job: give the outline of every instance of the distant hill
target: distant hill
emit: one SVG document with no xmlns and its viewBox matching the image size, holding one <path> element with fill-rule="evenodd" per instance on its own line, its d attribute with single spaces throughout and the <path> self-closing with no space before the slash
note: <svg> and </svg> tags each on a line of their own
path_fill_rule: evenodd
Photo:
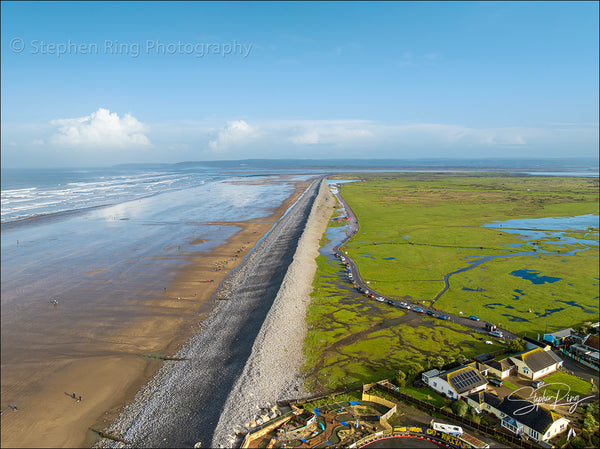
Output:
<svg viewBox="0 0 600 449">
<path fill-rule="evenodd" d="M 189 161 L 172 164 L 123 164 L 116 167 L 147 168 L 164 168 L 173 167 L 182 168 L 199 166 L 238 169 L 242 167 L 252 168 L 273 169 L 278 168 L 295 169 L 308 168 L 313 169 L 317 168 L 357 169 L 361 168 L 384 169 L 417 169 L 421 168 L 434 169 L 482 169 L 544 171 L 548 170 L 557 171 L 571 171 L 575 170 L 597 172 L 599 164 L 598 159 L 588 158 L 559 158 L 537 159 L 486 158 L 478 159 L 445 159 L 438 158 L 434 159 L 255 159 L 212 161 Z"/>
</svg>

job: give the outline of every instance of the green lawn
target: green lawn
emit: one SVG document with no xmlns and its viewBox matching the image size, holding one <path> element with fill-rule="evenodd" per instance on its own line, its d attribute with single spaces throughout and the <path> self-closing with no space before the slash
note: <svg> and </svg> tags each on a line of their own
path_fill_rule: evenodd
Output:
<svg viewBox="0 0 600 449">
<path fill-rule="evenodd" d="M 447 405 L 446 400 L 440 395 L 434 391 L 429 388 L 425 387 L 421 389 L 417 389 L 410 386 L 408 386 L 400 390 L 414 398 L 431 404 L 440 408 Z"/>
<path fill-rule="evenodd" d="M 516 390 L 520 387 L 512 383 L 507 381 L 503 381 L 503 386 L 504 386 L 512 390 Z"/>
<path fill-rule="evenodd" d="M 541 379 L 546 383 L 551 385 L 543 386 L 544 395 L 556 397 L 557 393 L 559 398 L 563 398 L 566 394 L 572 397 L 575 396 L 580 396 L 580 398 L 587 395 L 593 391 L 597 390 L 592 383 L 580 379 L 567 373 L 560 372 L 556 372 Z"/>
</svg>

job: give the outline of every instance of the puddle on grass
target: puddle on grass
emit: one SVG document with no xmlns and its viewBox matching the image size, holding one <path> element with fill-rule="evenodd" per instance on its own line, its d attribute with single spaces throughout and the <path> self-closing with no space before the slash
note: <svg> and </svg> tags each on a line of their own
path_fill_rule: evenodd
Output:
<svg viewBox="0 0 600 449">
<path fill-rule="evenodd" d="M 365 257 L 366 257 L 370 258 L 374 260 L 376 259 L 374 255 L 366 253 L 356 253 Z"/>
<path fill-rule="evenodd" d="M 566 304 L 572 306 L 581 308 L 585 313 L 597 313 L 596 311 L 588 309 L 578 304 L 574 301 L 556 300 L 556 302 L 558 302 Z M 598 308 L 598 306 L 590 306 L 593 307 Z"/>
<path fill-rule="evenodd" d="M 507 305 L 500 303 L 489 303 L 491 304 L 486 304 L 482 306 L 493 310 L 497 307 L 493 307 L 496 306 L 500 306 L 509 309 L 514 309 L 514 307 L 509 305 Z"/>
<path fill-rule="evenodd" d="M 539 318 L 543 318 L 548 316 L 554 313 L 559 312 L 565 310 L 564 306 L 563 308 L 549 309 L 545 309 L 545 313 L 541 314 L 538 312 L 534 312 L 535 315 Z"/>
<path fill-rule="evenodd" d="M 540 276 L 540 271 L 530 270 L 525 269 L 523 270 L 516 270 L 510 273 L 510 275 L 523 278 L 530 281 L 534 284 L 538 285 L 548 283 L 553 283 L 561 280 L 563 278 L 559 278 L 547 276 Z"/>
<path fill-rule="evenodd" d="M 507 314 L 502 314 L 500 315 L 505 316 L 507 317 L 509 321 L 514 322 L 529 322 L 529 320 L 518 316 Z"/>
<path fill-rule="evenodd" d="M 514 290 L 513 290 L 516 294 L 513 295 L 512 299 L 514 300 L 518 300 L 523 296 L 525 296 L 525 294 L 522 290 L 516 289 Z"/>
</svg>

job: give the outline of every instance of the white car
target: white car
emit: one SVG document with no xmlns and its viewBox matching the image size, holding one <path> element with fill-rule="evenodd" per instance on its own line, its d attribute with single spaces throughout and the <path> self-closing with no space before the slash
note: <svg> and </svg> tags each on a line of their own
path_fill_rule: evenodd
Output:
<svg viewBox="0 0 600 449">
<path fill-rule="evenodd" d="M 384 302 L 384 298 L 380 296 L 376 298 L 375 297 L 376 301 L 380 302 Z"/>
</svg>

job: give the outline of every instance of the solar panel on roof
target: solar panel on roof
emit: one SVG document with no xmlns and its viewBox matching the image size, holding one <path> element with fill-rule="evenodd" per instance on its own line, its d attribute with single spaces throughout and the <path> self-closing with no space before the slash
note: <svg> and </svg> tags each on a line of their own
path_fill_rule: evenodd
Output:
<svg viewBox="0 0 600 449">
<path fill-rule="evenodd" d="M 481 380 L 480 378 L 474 370 L 471 370 L 458 374 L 452 378 L 452 381 L 459 390 L 461 390 L 474 384 Z"/>
</svg>

